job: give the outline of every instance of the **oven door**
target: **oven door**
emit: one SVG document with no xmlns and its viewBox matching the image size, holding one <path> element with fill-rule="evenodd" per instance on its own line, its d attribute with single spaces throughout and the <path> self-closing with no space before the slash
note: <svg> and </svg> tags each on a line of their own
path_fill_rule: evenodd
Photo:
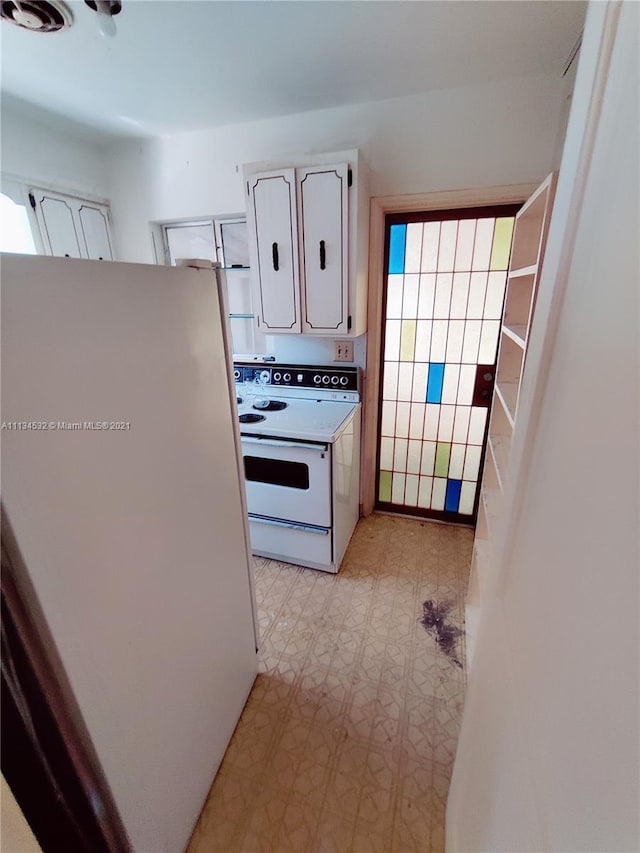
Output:
<svg viewBox="0 0 640 853">
<path fill-rule="evenodd" d="M 242 435 L 241 439 L 246 486 L 247 505 L 249 513 L 261 516 L 329 528 L 331 524 L 331 450 L 328 444 L 302 442 L 283 439 L 262 438 Z"/>
</svg>

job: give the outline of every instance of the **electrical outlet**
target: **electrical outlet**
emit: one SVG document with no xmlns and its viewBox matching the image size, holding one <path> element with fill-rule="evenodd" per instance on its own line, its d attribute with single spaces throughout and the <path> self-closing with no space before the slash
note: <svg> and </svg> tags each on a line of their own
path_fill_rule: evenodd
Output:
<svg viewBox="0 0 640 853">
<path fill-rule="evenodd" d="M 341 341 L 334 341 L 334 362 L 354 362 L 354 348 L 353 341 L 343 340 Z"/>
</svg>

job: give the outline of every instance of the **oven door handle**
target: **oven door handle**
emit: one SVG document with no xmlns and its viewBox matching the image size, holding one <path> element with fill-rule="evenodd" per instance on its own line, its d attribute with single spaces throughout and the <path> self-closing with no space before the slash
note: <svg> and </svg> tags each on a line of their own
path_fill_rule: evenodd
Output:
<svg viewBox="0 0 640 853">
<path fill-rule="evenodd" d="M 248 516 L 250 521 L 256 522 L 272 526 L 282 527 L 320 535 L 329 535 L 329 529 L 317 526 L 279 520 L 256 515 L 249 513 Z"/>
<path fill-rule="evenodd" d="M 242 444 L 254 444 L 264 446 L 269 446 L 287 448 L 292 448 L 292 447 L 325 452 L 328 450 L 328 445 L 319 443 L 305 443 L 297 441 L 274 440 L 269 438 L 252 437 L 241 435 L 241 440 Z"/>
</svg>

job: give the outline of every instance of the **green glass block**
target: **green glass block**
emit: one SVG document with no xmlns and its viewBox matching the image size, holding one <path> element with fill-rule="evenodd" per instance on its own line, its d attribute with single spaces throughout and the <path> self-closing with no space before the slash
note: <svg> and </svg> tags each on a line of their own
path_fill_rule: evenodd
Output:
<svg viewBox="0 0 640 853">
<path fill-rule="evenodd" d="M 417 323 L 415 319 L 413 320 L 403 320 L 402 323 L 400 353 L 400 361 L 413 361 L 414 357 L 415 347 L 416 329 Z"/>
<path fill-rule="evenodd" d="M 390 471 L 380 471 L 379 480 L 379 500 L 382 502 L 391 503 L 391 498 L 392 474 Z"/>
<path fill-rule="evenodd" d="M 507 218 L 498 218 L 495 222 L 494 237 L 490 263 L 490 270 L 506 270 L 508 266 L 514 221 L 512 216 Z"/>
<path fill-rule="evenodd" d="M 447 477 L 448 473 L 451 449 L 451 443 L 438 442 L 436 451 L 435 470 L 435 475 L 438 477 Z"/>
</svg>

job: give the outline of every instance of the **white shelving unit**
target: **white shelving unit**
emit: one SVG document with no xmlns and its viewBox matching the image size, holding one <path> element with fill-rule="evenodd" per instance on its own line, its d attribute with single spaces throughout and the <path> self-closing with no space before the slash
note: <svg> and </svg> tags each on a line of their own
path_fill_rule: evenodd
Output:
<svg viewBox="0 0 640 853">
<path fill-rule="evenodd" d="M 526 362 L 527 345 L 536 301 L 536 292 L 541 270 L 556 184 L 556 173 L 548 176 L 523 206 L 516 216 L 502 322 L 487 450 L 484 467 L 466 609 L 467 661 L 471 668 L 483 602 L 491 592 L 494 544 L 499 532 L 504 495 L 509 479 L 509 462 L 513 434 L 517 427 L 517 412 L 522 377 Z"/>
</svg>

